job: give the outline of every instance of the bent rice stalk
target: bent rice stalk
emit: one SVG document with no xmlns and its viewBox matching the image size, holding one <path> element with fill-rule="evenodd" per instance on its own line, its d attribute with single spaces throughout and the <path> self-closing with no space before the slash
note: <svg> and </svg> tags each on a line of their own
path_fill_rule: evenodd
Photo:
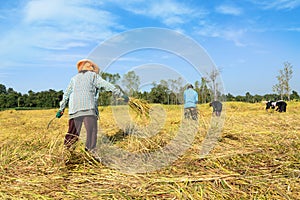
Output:
<svg viewBox="0 0 300 200">
<path fill-rule="evenodd" d="M 128 104 L 131 109 L 135 111 L 138 115 L 143 116 L 147 116 L 147 117 L 149 116 L 150 108 L 151 108 L 147 101 L 142 99 L 138 99 L 131 97 L 130 96 Z"/>
</svg>

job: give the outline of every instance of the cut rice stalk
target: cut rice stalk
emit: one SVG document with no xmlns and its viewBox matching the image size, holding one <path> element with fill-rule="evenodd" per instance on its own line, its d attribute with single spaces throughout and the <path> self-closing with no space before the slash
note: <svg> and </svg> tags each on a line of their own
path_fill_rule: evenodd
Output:
<svg viewBox="0 0 300 200">
<path fill-rule="evenodd" d="M 132 110 L 136 112 L 139 116 L 147 116 L 148 118 L 150 110 L 150 106 L 146 100 L 133 98 L 134 97 L 130 97 L 129 100 L 128 104 Z"/>
</svg>

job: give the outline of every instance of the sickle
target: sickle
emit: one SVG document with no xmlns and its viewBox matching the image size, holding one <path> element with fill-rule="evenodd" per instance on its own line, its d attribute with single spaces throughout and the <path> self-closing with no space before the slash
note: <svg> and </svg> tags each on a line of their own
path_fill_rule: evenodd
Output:
<svg viewBox="0 0 300 200">
<path fill-rule="evenodd" d="M 56 117 L 54 117 L 54 118 L 50 120 L 47 126 L 47 129 L 49 129 L 49 127 L 52 122 Z"/>
</svg>

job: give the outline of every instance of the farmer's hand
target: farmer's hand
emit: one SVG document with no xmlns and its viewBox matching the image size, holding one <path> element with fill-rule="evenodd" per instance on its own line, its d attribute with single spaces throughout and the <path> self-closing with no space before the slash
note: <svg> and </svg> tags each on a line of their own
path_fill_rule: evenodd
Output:
<svg viewBox="0 0 300 200">
<path fill-rule="evenodd" d="M 58 110 L 58 112 L 56 114 L 56 118 L 60 118 L 63 114 L 64 112 L 60 110 Z"/>
<path fill-rule="evenodd" d="M 129 97 L 127 95 L 123 95 L 122 98 L 124 102 L 128 103 L 129 101 Z"/>
</svg>

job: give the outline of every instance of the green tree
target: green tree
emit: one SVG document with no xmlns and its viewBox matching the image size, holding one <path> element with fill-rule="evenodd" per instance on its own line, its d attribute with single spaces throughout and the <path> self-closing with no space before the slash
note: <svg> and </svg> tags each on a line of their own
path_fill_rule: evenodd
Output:
<svg viewBox="0 0 300 200">
<path fill-rule="evenodd" d="M 17 106 L 20 107 L 24 107 L 24 97 L 23 96 L 19 96 L 17 102 Z"/>
<path fill-rule="evenodd" d="M 9 88 L 7 91 L 6 98 L 6 106 L 4 107 L 9 108 L 13 108 L 18 106 L 18 101 L 19 95 L 15 90 L 14 92 L 13 88 Z"/>
<path fill-rule="evenodd" d="M 169 90 L 166 86 L 159 84 L 153 83 L 154 87 L 152 87 L 150 92 L 149 95 L 149 99 L 151 103 L 156 103 L 167 104 L 168 102 L 168 90 Z"/>
<path fill-rule="evenodd" d="M 291 100 L 300 100 L 300 98 L 299 94 L 295 91 L 293 89 L 291 96 L 290 95 Z"/>
<path fill-rule="evenodd" d="M 113 84 L 116 84 L 119 79 L 121 78 L 119 74 L 118 73 L 116 74 L 112 74 L 104 72 L 102 72 L 101 75 L 102 78 L 107 81 Z"/>
<path fill-rule="evenodd" d="M 101 89 L 100 91 L 100 95 L 98 99 L 98 105 L 105 106 L 107 106 L 111 104 L 112 100 L 112 96 L 111 92 Z M 118 73 L 116 74 L 112 74 L 104 72 L 102 72 L 101 75 L 102 78 L 107 81 L 113 84 L 115 84 L 119 81 L 121 77 Z"/>
<path fill-rule="evenodd" d="M 36 102 L 36 93 L 35 93 L 31 90 L 29 90 L 28 93 L 28 95 L 26 99 L 25 98 L 25 103 L 26 107 L 36 107 L 37 103 Z"/>
<path fill-rule="evenodd" d="M 206 103 L 210 101 L 211 92 L 207 85 L 209 81 L 208 80 L 207 78 L 203 77 L 201 77 L 201 81 L 199 90 L 200 98 L 201 103 Z"/>
<path fill-rule="evenodd" d="M 263 98 L 261 95 L 257 95 L 257 94 L 253 96 L 253 102 L 255 103 L 260 102 L 264 99 Z"/>
<path fill-rule="evenodd" d="M 239 95 L 235 97 L 235 100 L 241 102 L 245 102 L 245 96 L 243 96 Z"/>
<path fill-rule="evenodd" d="M 246 92 L 245 97 L 246 102 L 250 102 L 253 103 L 253 96 L 249 93 L 251 92 Z"/>
<path fill-rule="evenodd" d="M 1 84 L 0 85 L 0 94 L 7 94 L 6 88 L 5 85 Z"/>
<path fill-rule="evenodd" d="M 7 91 L 5 85 L 1 84 L 0 85 L 0 107 L 1 109 L 6 108 L 7 102 L 6 104 L 6 100 L 7 96 L 6 97 Z"/>
<path fill-rule="evenodd" d="M 271 100 L 275 101 L 280 100 L 280 95 L 276 94 L 265 94 L 263 97 L 263 99 L 268 101 Z"/>
<path fill-rule="evenodd" d="M 6 108 L 6 104 L 7 106 L 6 101 L 6 97 L 7 99 L 6 94 L 0 93 L 0 107 L 1 109 Z"/>
<path fill-rule="evenodd" d="M 229 92 L 226 96 L 226 100 L 229 101 L 235 101 L 235 97 L 231 94 Z"/>
</svg>

